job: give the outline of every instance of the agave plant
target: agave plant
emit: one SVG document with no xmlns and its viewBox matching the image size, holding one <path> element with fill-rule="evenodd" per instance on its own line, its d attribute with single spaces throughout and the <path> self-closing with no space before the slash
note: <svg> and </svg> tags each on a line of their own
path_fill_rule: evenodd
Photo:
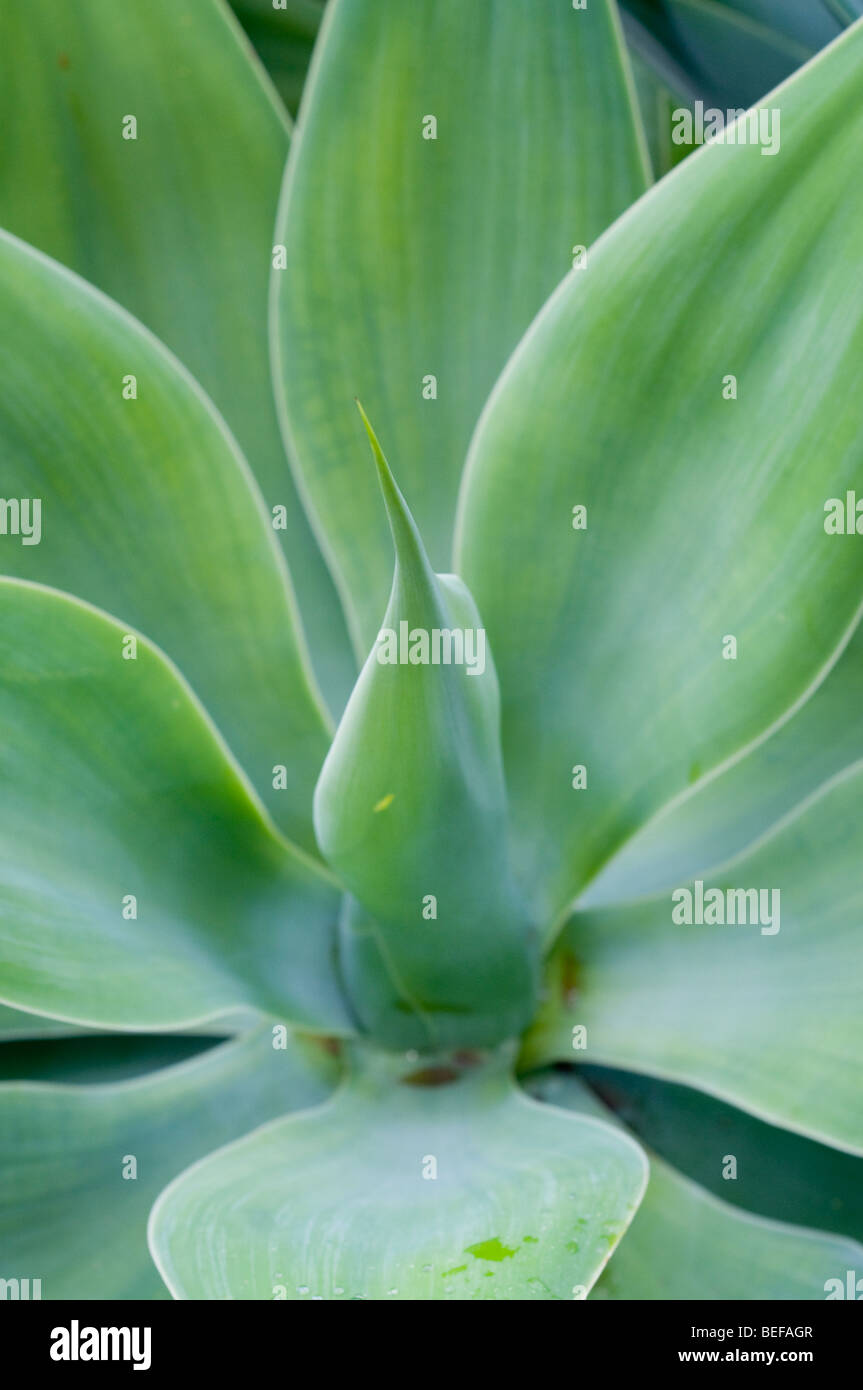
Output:
<svg viewBox="0 0 863 1390">
<path fill-rule="evenodd" d="M 863 24 L 852 24 L 763 103 L 781 112 L 781 149 L 770 159 L 741 122 L 652 184 L 645 134 L 615 0 L 330 0 L 294 130 L 234 15 L 218 0 L 10 4 L 0 6 L 4 139 L 0 156 L 0 436 L 3 452 L 0 702 L 0 998 L 0 1271 L 6 1295 L 56 1298 L 353 1299 L 811 1298 L 854 1296 L 863 1267 L 858 1071 L 863 1045 L 859 980 L 861 759 L 863 430 L 856 391 L 863 343 L 863 188 L 852 177 L 862 134 Z M 292 93 L 321 7 L 297 2 L 280 31 L 261 4 L 236 7 Z"/>
</svg>

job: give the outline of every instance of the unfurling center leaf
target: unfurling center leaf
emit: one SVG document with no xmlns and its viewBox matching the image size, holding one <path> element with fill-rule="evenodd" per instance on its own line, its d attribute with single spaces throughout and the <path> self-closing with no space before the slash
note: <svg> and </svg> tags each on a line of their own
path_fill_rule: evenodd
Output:
<svg viewBox="0 0 863 1390">
<path fill-rule="evenodd" d="M 322 771 L 315 795 L 315 825 L 320 847 L 352 896 L 342 924 L 342 971 L 355 1008 L 364 1026 L 386 1045 L 400 1047 L 485 1046 L 513 1035 L 523 1027 L 534 1003 L 537 941 L 509 865 L 506 798 L 499 741 L 499 695 L 491 655 L 475 604 L 459 578 L 434 575 L 416 527 L 367 421 L 396 551 L 395 575 L 384 623 L 355 688 Z"/>
</svg>

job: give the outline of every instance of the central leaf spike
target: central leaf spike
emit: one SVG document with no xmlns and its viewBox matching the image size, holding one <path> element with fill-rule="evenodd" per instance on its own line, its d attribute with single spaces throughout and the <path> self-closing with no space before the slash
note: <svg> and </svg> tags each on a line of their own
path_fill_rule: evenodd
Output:
<svg viewBox="0 0 863 1390">
<path fill-rule="evenodd" d="M 433 573 L 417 527 L 359 402 L 375 460 L 395 546 L 395 571 L 389 604 L 376 643 L 361 672 L 324 765 L 315 794 L 315 827 L 321 849 L 351 895 L 343 914 L 340 945 L 343 976 L 361 1024 L 385 1046 L 430 1049 L 492 1045 L 519 1032 L 531 1015 L 536 989 L 536 939 L 510 869 L 506 798 L 499 739 L 499 699 L 496 675 L 476 605 L 460 578 Z"/>
<path fill-rule="evenodd" d="M 394 543 L 396 566 L 402 564 L 409 571 L 413 568 L 418 576 L 422 574 L 430 590 L 434 590 L 434 577 L 417 526 L 397 485 L 374 430 L 360 401 L 355 401 L 368 436 L 376 466 L 381 490 Z"/>
</svg>

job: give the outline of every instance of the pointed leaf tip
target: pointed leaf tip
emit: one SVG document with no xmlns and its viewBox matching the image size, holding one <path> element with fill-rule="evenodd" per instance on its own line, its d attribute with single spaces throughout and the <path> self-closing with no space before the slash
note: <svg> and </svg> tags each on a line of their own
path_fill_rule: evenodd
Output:
<svg viewBox="0 0 863 1390">
<path fill-rule="evenodd" d="M 398 491 L 391 471 L 375 431 L 359 398 L 355 397 L 355 402 L 367 434 L 376 464 L 380 484 L 386 500 L 393 490 Z"/>
<path fill-rule="evenodd" d="M 397 484 L 373 427 L 358 397 L 354 397 L 355 402 L 366 430 L 376 465 L 379 483 L 396 552 L 396 561 L 410 567 L 411 561 L 430 576 L 431 568 L 421 536 L 406 501 Z"/>
<path fill-rule="evenodd" d="M 395 572 L 388 609 L 321 771 L 313 804 L 319 847 L 368 918 L 360 929 L 344 929 L 340 959 L 355 1009 L 367 1029 L 388 1047 L 428 1047 L 430 1030 L 436 1046 L 486 1046 L 519 1033 L 532 1010 L 536 981 L 534 940 L 521 898 L 510 876 L 506 798 L 498 735 L 499 701 L 497 681 L 477 607 L 459 579 L 434 574 L 417 527 L 395 482 L 360 400 L 356 400 L 378 468 L 396 552 Z M 416 932 L 417 918 L 437 923 L 435 931 Z"/>
</svg>

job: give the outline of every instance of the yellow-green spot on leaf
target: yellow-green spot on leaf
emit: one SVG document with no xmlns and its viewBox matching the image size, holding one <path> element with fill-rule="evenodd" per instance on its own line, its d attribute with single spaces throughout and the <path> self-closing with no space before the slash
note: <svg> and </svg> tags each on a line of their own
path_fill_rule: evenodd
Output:
<svg viewBox="0 0 863 1390">
<path fill-rule="evenodd" d="M 538 1243 L 538 1238 L 529 1235 L 524 1237 L 523 1238 L 523 1243 Z"/>
<path fill-rule="evenodd" d="M 573 1253 L 577 1253 L 579 1249 L 579 1246 L 577 1242 L 573 1240 L 567 1241 L 566 1247 L 567 1251 Z"/>
<path fill-rule="evenodd" d="M 505 1247 L 497 1237 L 466 1248 L 466 1253 L 472 1254 L 475 1258 L 499 1262 L 506 1258 L 512 1258 L 517 1249 Z"/>
<path fill-rule="evenodd" d="M 463 1272 L 467 1269 L 467 1265 L 461 1265 L 445 1271 L 443 1271 L 441 1277 L 446 1278 L 461 1272 Z"/>
<path fill-rule="evenodd" d="M 373 809 L 373 813 L 378 813 L 387 809 L 392 803 L 394 799 L 394 793 L 388 793 L 377 802 Z"/>
</svg>

